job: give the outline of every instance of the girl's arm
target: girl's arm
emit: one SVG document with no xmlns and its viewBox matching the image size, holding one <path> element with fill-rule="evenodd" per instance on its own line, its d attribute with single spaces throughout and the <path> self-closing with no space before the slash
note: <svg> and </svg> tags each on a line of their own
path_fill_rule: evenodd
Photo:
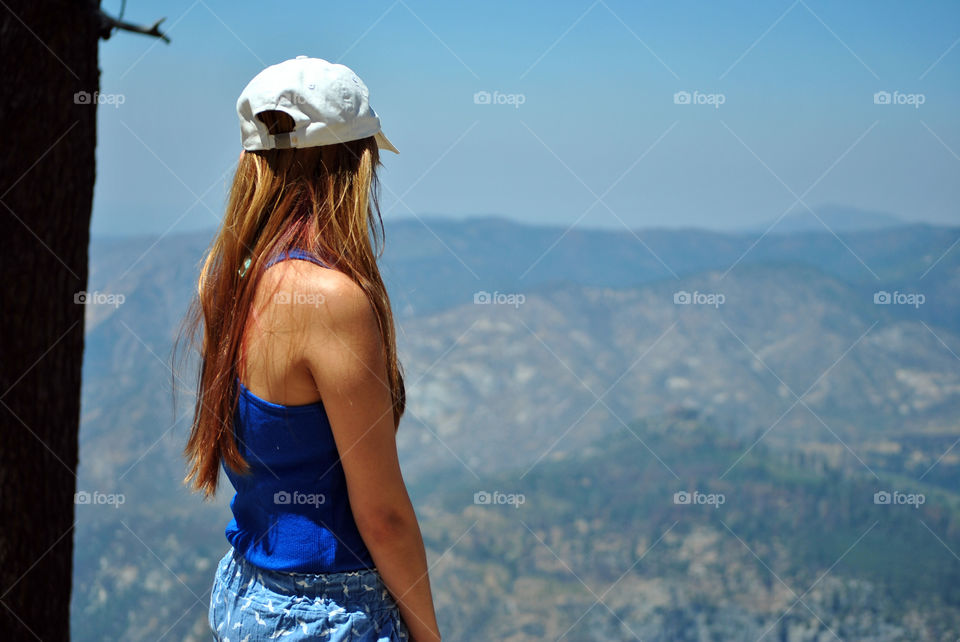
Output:
<svg viewBox="0 0 960 642">
<path fill-rule="evenodd" d="M 323 304 L 298 306 L 303 328 L 303 362 L 314 378 L 330 422 L 345 474 L 351 508 L 359 531 L 386 586 L 398 604 L 402 617 L 415 642 L 440 641 L 440 637 L 430 588 L 426 556 L 420 530 L 399 466 L 385 359 L 375 313 L 362 289 L 340 272 L 320 269 L 305 287 L 315 289 Z"/>
</svg>

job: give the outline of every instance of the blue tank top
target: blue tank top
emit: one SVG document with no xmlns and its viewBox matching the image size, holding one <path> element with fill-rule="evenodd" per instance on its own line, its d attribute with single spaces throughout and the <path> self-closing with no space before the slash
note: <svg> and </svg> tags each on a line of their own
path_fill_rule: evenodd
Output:
<svg viewBox="0 0 960 642">
<path fill-rule="evenodd" d="M 371 568 L 375 565 L 358 531 L 348 500 L 345 476 L 322 400 L 306 405 L 287 406 L 269 402 L 253 394 L 237 378 L 238 403 L 233 424 L 239 450 L 252 467 L 251 476 L 240 476 L 221 464 L 236 492 L 230 503 L 233 518 L 224 531 L 228 541 L 250 563 L 261 568 L 292 573 L 329 573 Z M 313 255 L 294 249 L 269 261 L 267 266 L 288 258 L 307 260 L 328 267 Z"/>
</svg>

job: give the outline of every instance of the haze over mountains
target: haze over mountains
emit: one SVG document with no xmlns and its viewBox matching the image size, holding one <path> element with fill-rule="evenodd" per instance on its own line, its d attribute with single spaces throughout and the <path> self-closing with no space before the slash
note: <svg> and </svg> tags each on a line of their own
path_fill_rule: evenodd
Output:
<svg viewBox="0 0 960 642">
<path fill-rule="evenodd" d="M 436 219 L 388 221 L 382 269 L 398 320 L 400 353 L 407 375 L 409 406 L 399 432 L 401 461 L 424 524 L 443 627 L 455 639 L 770 639 L 949 639 L 960 620 L 960 573 L 960 456 L 960 323 L 960 229 L 880 220 L 876 227 L 837 217 L 831 231 L 817 231 L 785 218 L 775 234 L 666 230 L 611 231 L 524 225 L 491 217 L 456 221 Z M 187 305 L 211 233 L 93 241 L 90 291 L 124 295 L 122 305 L 88 305 L 79 489 L 125 494 L 121 507 L 77 506 L 75 583 L 74 632 L 77 639 L 205 639 L 206 592 L 214 563 L 228 546 L 223 536 L 232 489 L 226 479 L 214 506 L 203 505 L 179 486 L 190 399 L 190 372 L 177 373 L 181 396 L 176 415 L 171 411 L 169 357 L 172 334 Z M 673 492 L 723 492 L 729 501 L 706 514 L 672 503 Z M 887 488 L 926 493 L 922 507 L 877 506 L 871 495 Z M 475 505 L 473 492 L 495 490 L 527 496 L 520 507 Z M 825 579 L 787 615 L 779 617 L 823 573 Z M 621 574 L 626 587 L 593 604 Z"/>
<path fill-rule="evenodd" d="M 867 210 L 839 205 L 831 204 L 809 209 L 802 206 L 795 207 L 784 216 L 768 221 L 765 225 L 745 227 L 743 231 L 756 233 L 789 234 L 808 231 L 837 233 L 854 231 L 875 230 L 905 225 L 909 224 L 901 218 L 887 212 Z"/>
</svg>

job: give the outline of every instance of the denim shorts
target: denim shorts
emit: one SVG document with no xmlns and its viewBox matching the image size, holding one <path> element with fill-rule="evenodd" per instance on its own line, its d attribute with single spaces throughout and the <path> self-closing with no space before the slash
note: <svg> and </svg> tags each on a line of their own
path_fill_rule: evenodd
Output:
<svg viewBox="0 0 960 642">
<path fill-rule="evenodd" d="M 231 546 L 218 564 L 212 589 L 208 617 L 214 640 L 225 642 L 242 642 L 312 640 L 318 639 L 330 642 L 405 642 L 409 640 L 409 632 L 401 618 L 398 608 L 376 569 L 320 574 L 287 573 L 260 568 L 249 563 Z"/>
</svg>

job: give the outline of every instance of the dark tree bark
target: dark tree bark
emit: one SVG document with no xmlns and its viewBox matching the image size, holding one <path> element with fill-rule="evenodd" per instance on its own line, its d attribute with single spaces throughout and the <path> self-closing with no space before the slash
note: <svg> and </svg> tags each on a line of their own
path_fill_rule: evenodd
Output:
<svg viewBox="0 0 960 642">
<path fill-rule="evenodd" d="M 75 303 L 75 294 L 86 289 L 89 231 L 95 174 L 96 94 L 99 88 L 98 43 L 100 25 L 99 0 L 7 0 L 0 8 L 0 256 L 0 542 L 0 636 L 5 640 L 69 640 L 69 625 L 81 376 L 85 306 Z"/>
</svg>

